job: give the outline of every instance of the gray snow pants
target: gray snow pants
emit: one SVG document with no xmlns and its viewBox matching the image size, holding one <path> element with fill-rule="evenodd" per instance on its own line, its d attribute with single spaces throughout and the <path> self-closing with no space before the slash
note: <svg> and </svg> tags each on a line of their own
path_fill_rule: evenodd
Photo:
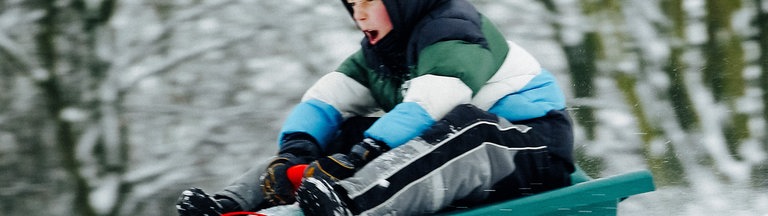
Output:
<svg viewBox="0 0 768 216">
<path fill-rule="evenodd" d="M 487 203 L 525 196 L 570 185 L 570 174 L 574 170 L 572 154 L 573 140 L 570 118 L 565 111 L 551 111 L 544 117 L 512 123 L 493 114 L 481 110 L 471 105 L 460 105 L 417 138 L 387 152 L 372 161 L 351 177 L 339 182 L 351 200 L 353 212 L 364 215 L 413 215 L 430 214 L 443 210 Z M 254 168 L 244 175 L 250 181 L 239 181 L 223 190 L 222 194 L 233 198 L 244 207 L 256 210 L 263 201 L 259 181 L 254 181 L 264 169 Z"/>
</svg>

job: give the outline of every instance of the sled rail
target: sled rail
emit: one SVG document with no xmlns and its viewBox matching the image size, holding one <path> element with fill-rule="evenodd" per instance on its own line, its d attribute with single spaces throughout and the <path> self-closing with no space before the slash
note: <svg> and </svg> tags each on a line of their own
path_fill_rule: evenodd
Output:
<svg viewBox="0 0 768 216">
<path fill-rule="evenodd" d="M 651 173 L 646 170 L 636 171 L 603 178 L 591 179 L 581 170 L 577 170 L 572 176 L 573 185 L 567 187 L 545 192 L 538 194 L 511 200 L 463 210 L 448 212 L 444 215 L 466 216 L 475 215 L 487 216 L 492 215 L 616 215 L 620 201 L 634 195 L 654 191 L 655 187 Z"/>
</svg>

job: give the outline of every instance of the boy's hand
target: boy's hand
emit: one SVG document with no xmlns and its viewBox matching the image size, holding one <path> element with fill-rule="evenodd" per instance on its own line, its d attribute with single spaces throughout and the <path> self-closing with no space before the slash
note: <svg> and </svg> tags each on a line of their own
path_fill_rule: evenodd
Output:
<svg viewBox="0 0 768 216">
<path fill-rule="evenodd" d="M 353 215 L 354 203 L 349 198 L 345 190 L 337 184 L 338 181 L 352 176 L 355 172 L 366 164 L 390 149 L 390 147 L 384 143 L 366 137 L 366 139 L 352 147 L 351 151 L 348 155 L 341 154 L 337 154 L 319 159 L 311 164 L 305 169 L 303 181 L 297 192 L 299 206 L 306 215 Z"/>
<path fill-rule="evenodd" d="M 311 177 L 324 180 L 330 182 L 335 182 L 344 179 L 353 175 L 359 165 L 351 159 L 348 155 L 340 154 L 333 154 L 335 155 L 328 156 L 324 158 L 321 158 L 316 161 L 311 163 L 305 170 L 304 174 L 304 178 L 308 178 Z"/>
<path fill-rule="evenodd" d="M 262 180 L 262 189 L 265 195 L 265 197 L 272 205 L 283 205 L 295 202 L 295 187 L 288 176 L 288 169 L 294 166 L 302 165 L 304 161 L 299 159 L 290 153 L 279 154 L 268 166 Z"/>
<path fill-rule="evenodd" d="M 367 137 L 366 139 L 352 147 L 352 149 L 350 153 L 346 155 L 342 154 L 335 154 L 327 157 L 321 158 L 316 161 L 311 163 L 306 169 L 304 175 L 305 177 L 311 177 L 323 179 L 329 182 L 333 182 L 350 177 L 360 168 L 383 153 L 389 150 L 389 148 L 385 143 L 376 141 Z"/>
<path fill-rule="evenodd" d="M 287 171 L 292 167 L 301 165 L 305 165 L 319 157 L 321 150 L 312 137 L 307 134 L 301 133 L 288 134 L 284 139 L 277 157 L 269 163 L 262 177 L 262 189 L 265 195 L 265 199 L 273 205 L 283 205 L 295 202 L 295 189 L 298 185 L 294 186 L 289 177 Z"/>
</svg>

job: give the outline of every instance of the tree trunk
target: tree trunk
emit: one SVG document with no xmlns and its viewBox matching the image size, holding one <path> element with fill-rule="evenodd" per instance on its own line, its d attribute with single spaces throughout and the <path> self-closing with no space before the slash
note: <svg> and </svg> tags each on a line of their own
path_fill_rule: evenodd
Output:
<svg viewBox="0 0 768 216">
<path fill-rule="evenodd" d="M 756 8 L 756 16 L 753 23 L 758 30 L 756 39 L 760 48 L 760 55 L 758 58 L 759 67 L 762 72 L 760 78 L 759 84 L 762 90 L 762 103 L 763 107 L 762 118 L 764 120 L 768 120 L 768 12 L 761 6 L 766 3 L 762 0 L 754 0 Z M 763 181 L 768 178 L 768 166 L 762 165 L 760 166 L 754 166 L 752 180 L 755 187 L 768 187 L 768 181 Z M 768 152 L 768 134 L 763 134 L 762 145 L 762 149 L 766 152 Z M 763 164 L 765 164 L 766 159 L 764 159 Z M 763 123 L 767 125 L 768 123 Z"/>
<path fill-rule="evenodd" d="M 704 47 L 706 64 L 703 70 L 705 79 L 712 91 L 715 100 L 724 104 L 732 111 L 729 120 L 725 123 L 724 130 L 728 151 L 737 159 L 742 159 L 738 149 L 742 141 L 750 136 L 748 125 L 748 116 L 738 111 L 736 101 L 745 95 L 746 84 L 743 74 L 746 63 L 744 57 L 744 51 L 741 44 L 742 40 L 732 27 L 731 23 L 733 13 L 741 7 L 740 1 L 706 0 L 707 15 L 706 20 L 708 40 Z"/>
<path fill-rule="evenodd" d="M 598 45 L 594 31 L 585 35 L 583 40 L 576 44 L 570 44 L 564 40 L 563 36 L 564 26 L 557 20 L 553 20 L 550 24 L 554 30 L 554 38 L 560 45 L 564 53 L 570 75 L 575 98 L 590 98 L 594 96 L 594 88 L 592 82 L 596 75 L 597 69 L 595 51 Z M 597 123 L 594 114 L 594 107 L 584 105 L 573 108 L 574 118 L 578 124 L 585 128 L 587 139 L 594 140 Z M 580 167 L 586 172 L 592 176 L 597 176 L 604 168 L 601 158 L 586 155 L 585 149 L 577 146 L 575 149 L 576 160 Z M 545 8 L 556 17 L 560 15 L 558 6 L 553 0 L 540 0 Z"/>
<path fill-rule="evenodd" d="M 57 50 L 56 38 L 59 30 L 57 22 L 59 11 L 58 7 L 54 1 L 41 1 L 46 15 L 39 20 L 40 31 L 36 37 L 37 48 L 43 68 L 47 71 L 48 75 L 46 79 L 39 84 L 43 91 L 44 97 L 47 103 L 48 113 L 51 117 L 55 132 L 54 136 L 59 157 L 62 161 L 62 165 L 68 176 L 69 180 L 74 186 L 74 199 L 73 204 L 75 215 L 94 216 L 95 212 L 89 201 L 90 188 L 85 178 L 80 174 L 79 170 L 81 165 L 76 157 L 75 151 L 76 147 L 76 142 L 75 133 L 72 124 L 61 117 L 62 112 L 70 103 L 62 92 L 62 87 L 57 72 L 57 65 L 59 58 Z"/>
</svg>

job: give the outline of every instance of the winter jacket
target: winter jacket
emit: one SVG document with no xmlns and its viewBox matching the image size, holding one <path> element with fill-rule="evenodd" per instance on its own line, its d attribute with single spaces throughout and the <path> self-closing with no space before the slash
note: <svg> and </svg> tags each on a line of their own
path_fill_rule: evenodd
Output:
<svg viewBox="0 0 768 216">
<path fill-rule="evenodd" d="M 517 121 L 542 117 L 548 112 L 565 108 L 564 97 L 552 74 L 541 68 L 539 62 L 525 50 L 513 42 L 506 41 L 496 27 L 465 0 L 385 0 L 385 5 L 395 28 L 388 36 L 391 41 L 376 43 L 392 46 L 385 48 L 373 46 L 363 39 L 361 49 L 346 59 L 336 70 L 320 78 L 304 95 L 301 101 L 289 115 L 281 131 L 281 135 L 299 132 L 310 134 L 323 149 L 332 141 L 341 123 L 349 117 L 367 115 L 380 111 L 386 112 L 365 132 L 365 136 L 381 141 L 394 148 L 414 138 L 456 106 L 462 104 L 471 104 L 512 121 Z"/>
</svg>

